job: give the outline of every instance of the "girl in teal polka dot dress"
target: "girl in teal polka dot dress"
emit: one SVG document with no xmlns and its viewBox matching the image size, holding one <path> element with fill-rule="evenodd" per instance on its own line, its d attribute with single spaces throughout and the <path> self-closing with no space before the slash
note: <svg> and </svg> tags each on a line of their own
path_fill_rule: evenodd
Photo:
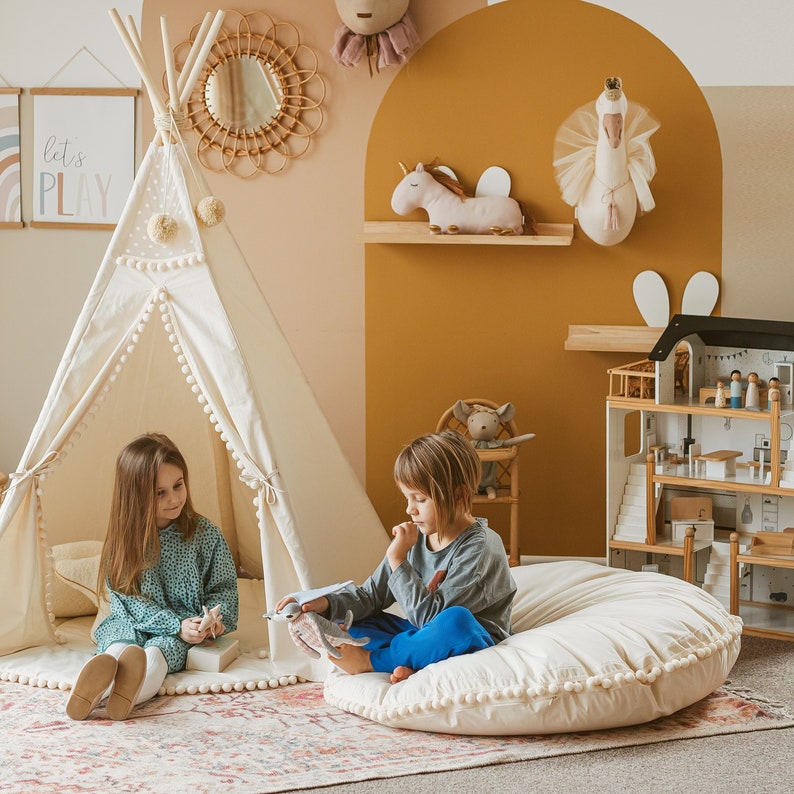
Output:
<svg viewBox="0 0 794 794">
<path fill-rule="evenodd" d="M 183 456 L 169 438 L 161 434 L 146 434 L 130 442 L 118 456 L 109 524 L 101 558 L 100 575 L 110 602 L 110 614 L 93 632 L 99 652 L 85 664 L 76 681 L 66 705 L 67 715 L 76 720 L 85 719 L 106 696 L 107 715 L 114 720 L 126 720 L 135 706 L 154 697 L 168 673 L 184 669 L 189 648 L 207 638 L 212 630 L 215 637 L 237 629 L 238 599 L 236 567 L 224 537 L 215 525 L 195 512 L 190 499 L 187 467 Z M 220 604 L 221 622 L 210 629 L 200 629 L 204 605 L 211 609 Z"/>
</svg>

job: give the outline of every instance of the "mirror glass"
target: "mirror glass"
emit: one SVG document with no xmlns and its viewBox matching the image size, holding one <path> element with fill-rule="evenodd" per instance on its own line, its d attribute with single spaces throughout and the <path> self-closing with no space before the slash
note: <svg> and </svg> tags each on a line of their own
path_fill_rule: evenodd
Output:
<svg viewBox="0 0 794 794">
<path fill-rule="evenodd" d="M 254 55 L 241 54 L 228 59 L 216 65 L 207 79 L 205 89 L 205 100 L 210 116 L 223 127 L 234 133 L 249 133 L 268 126 L 278 115 L 282 108 L 283 89 L 278 78 L 270 64 Z"/>
</svg>

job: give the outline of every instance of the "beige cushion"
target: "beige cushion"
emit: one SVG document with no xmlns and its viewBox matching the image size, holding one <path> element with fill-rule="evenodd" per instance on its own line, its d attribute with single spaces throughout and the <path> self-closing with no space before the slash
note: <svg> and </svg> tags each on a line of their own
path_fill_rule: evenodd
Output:
<svg viewBox="0 0 794 794">
<path fill-rule="evenodd" d="M 703 589 L 663 574 L 625 571 L 580 561 L 564 561 L 511 568 L 518 589 L 513 608 L 513 636 L 494 647 L 430 665 L 394 686 L 386 673 L 347 675 L 334 668 L 325 681 L 325 698 L 330 704 L 392 727 L 439 732 L 486 735 L 543 734 L 606 729 L 646 722 L 672 713 L 704 697 L 724 683 L 739 653 L 742 622 Z"/>
<path fill-rule="evenodd" d="M 96 595 L 99 560 L 103 543 L 99 541 L 87 540 L 57 545 L 52 548 L 53 562 L 55 573 L 52 583 L 51 600 L 51 608 L 55 617 L 74 617 L 96 613 L 98 600 Z"/>
</svg>

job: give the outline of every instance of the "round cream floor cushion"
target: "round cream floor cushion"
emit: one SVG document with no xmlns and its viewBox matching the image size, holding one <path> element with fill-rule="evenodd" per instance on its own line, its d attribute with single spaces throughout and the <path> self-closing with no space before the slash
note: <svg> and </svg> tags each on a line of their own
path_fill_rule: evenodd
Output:
<svg viewBox="0 0 794 794">
<path fill-rule="evenodd" d="M 596 730 L 643 723 L 672 713 L 701 699 L 723 684 L 740 651 L 741 619 L 728 613 L 715 598 L 694 585 L 663 574 L 626 571 L 578 561 L 563 561 L 512 568 L 518 589 L 513 608 L 513 636 L 491 648 L 431 665 L 394 686 L 383 673 L 348 675 L 334 668 L 325 681 L 326 702 L 341 709 L 393 727 L 471 735 L 524 735 Z"/>
</svg>

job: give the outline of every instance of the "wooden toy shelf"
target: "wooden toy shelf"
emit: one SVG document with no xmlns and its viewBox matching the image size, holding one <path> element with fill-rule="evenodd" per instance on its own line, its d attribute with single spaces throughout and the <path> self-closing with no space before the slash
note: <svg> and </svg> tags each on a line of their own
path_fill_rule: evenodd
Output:
<svg viewBox="0 0 794 794">
<path fill-rule="evenodd" d="M 358 237 L 359 241 L 367 243 L 457 245 L 542 246 L 570 246 L 573 239 L 573 224 L 537 223 L 538 235 L 510 235 L 504 236 L 483 234 L 479 235 L 468 235 L 430 234 L 427 222 L 405 221 L 365 221 L 362 234 Z"/>
<path fill-rule="evenodd" d="M 631 352 L 647 354 L 654 346 L 664 329 L 646 326 L 600 325 L 580 325 L 568 325 L 568 336 L 564 344 L 564 349 L 568 351 L 613 352 Z"/>
</svg>

